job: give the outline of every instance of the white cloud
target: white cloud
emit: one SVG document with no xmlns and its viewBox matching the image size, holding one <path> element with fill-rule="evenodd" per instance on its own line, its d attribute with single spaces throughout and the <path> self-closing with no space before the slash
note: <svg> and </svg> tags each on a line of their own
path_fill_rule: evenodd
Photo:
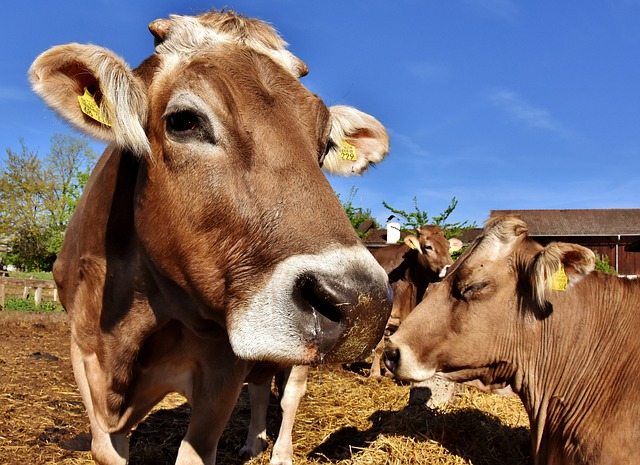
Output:
<svg viewBox="0 0 640 465">
<path fill-rule="evenodd" d="M 534 105 L 528 102 L 517 93 L 513 91 L 505 89 L 499 89 L 490 93 L 489 98 L 493 105 L 504 111 L 513 119 L 521 122 L 527 126 L 532 128 L 543 129 L 563 134 L 567 132 L 564 126 L 558 121 L 553 118 L 548 110 Z"/>
<path fill-rule="evenodd" d="M 518 11 L 516 4 L 513 0 L 467 0 L 467 4 L 485 13 L 498 18 L 499 19 L 510 22 L 514 21 L 517 15 Z"/>
<path fill-rule="evenodd" d="M 389 134 L 391 143 L 391 151 L 407 151 L 414 155 L 425 156 L 429 156 L 430 152 L 418 143 L 413 140 L 409 135 L 403 134 L 396 131 L 391 128 L 387 127 L 387 130 Z"/>
<path fill-rule="evenodd" d="M 33 95 L 31 92 L 20 88 L 7 86 L 0 86 L 0 101 L 24 101 L 30 99 Z"/>
<path fill-rule="evenodd" d="M 444 66 L 423 61 L 417 61 L 407 64 L 407 70 L 409 75 L 421 81 L 440 80 L 448 77 L 449 71 Z"/>
</svg>

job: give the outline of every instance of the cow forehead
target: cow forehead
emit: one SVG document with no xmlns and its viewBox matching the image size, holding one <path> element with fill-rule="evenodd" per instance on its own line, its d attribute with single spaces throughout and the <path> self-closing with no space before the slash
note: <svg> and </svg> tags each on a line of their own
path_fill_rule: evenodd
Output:
<svg viewBox="0 0 640 465">
<path fill-rule="evenodd" d="M 240 45 L 268 56 L 294 76 L 299 77 L 307 73 L 306 66 L 285 48 L 287 44 L 268 23 L 252 18 L 247 18 L 230 11 L 217 12 L 213 11 L 197 16 L 189 16 L 171 15 L 169 20 L 157 20 L 150 24 L 150 29 L 166 29 L 161 42 L 156 44 L 156 52 L 161 55 L 170 56 L 187 56 L 195 54 L 205 49 L 233 44 Z M 153 26 L 160 22 L 165 26 Z"/>
</svg>

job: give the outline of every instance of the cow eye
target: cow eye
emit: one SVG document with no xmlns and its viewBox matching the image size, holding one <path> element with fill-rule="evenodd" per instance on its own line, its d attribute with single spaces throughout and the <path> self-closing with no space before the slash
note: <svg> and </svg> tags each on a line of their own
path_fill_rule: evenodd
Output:
<svg viewBox="0 0 640 465">
<path fill-rule="evenodd" d="M 329 139 L 326 144 L 324 150 L 321 154 L 319 158 L 319 164 L 321 168 L 327 155 L 336 145 L 331 139 Z"/>
<path fill-rule="evenodd" d="M 190 111 L 180 111 L 169 115 L 166 120 L 167 128 L 170 131 L 177 132 L 181 132 L 192 131 L 197 128 L 198 128 L 200 119 L 196 114 Z"/>
<path fill-rule="evenodd" d="M 487 282 L 480 282 L 478 283 L 474 283 L 464 287 L 461 293 L 463 298 L 468 299 L 474 298 L 478 294 L 489 285 Z"/>
</svg>

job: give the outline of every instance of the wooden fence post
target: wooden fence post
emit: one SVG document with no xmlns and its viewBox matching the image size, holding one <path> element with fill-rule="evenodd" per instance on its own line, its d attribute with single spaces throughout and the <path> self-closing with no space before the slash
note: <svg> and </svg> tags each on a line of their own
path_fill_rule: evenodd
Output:
<svg viewBox="0 0 640 465">
<path fill-rule="evenodd" d="M 39 306 L 42 300 L 43 287 L 37 287 L 35 291 L 34 296 L 35 305 L 38 306 Z"/>
<path fill-rule="evenodd" d="M 0 276 L 0 310 L 3 310 L 5 306 L 6 294 L 7 291 L 6 286 L 8 285 L 14 287 L 23 287 L 23 299 L 27 299 L 30 293 L 31 288 L 35 289 L 34 296 L 34 301 L 36 305 L 40 305 L 43 299 L 43 289 L 53 289 L 54 295 L 54 301 L 58 301 L 58 293 L 54 281 L 46 280 L 15 278 Z"/>
</svg>

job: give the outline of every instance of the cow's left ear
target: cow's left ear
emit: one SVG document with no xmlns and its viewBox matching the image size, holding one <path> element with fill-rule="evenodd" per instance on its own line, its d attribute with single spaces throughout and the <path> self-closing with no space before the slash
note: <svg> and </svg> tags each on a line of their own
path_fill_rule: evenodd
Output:
<svg viewBox="0 0 640 465">
<path fill-rule="evenodd" d="M 389 149 L 389 136 L 383 125 L 373 117 L 352 107 L 338 105 L 330 107 L 331 119 L 331 147 L 324 160 L 323 168 L 333 174 L 346 176 L 362 174 L 370 165 L 381 162 L 388 153 Z"/>
<path fill-rule="evenodd" d="M 591 250 L 579 245 L 564 243 L 551 243 L 538 253 L 531 268 L 531 277 L 535 300 L 543 308 L 547 300 L 548 293 L 552 291 L 566 291 L 595 269 L 595 255 Z"/>
<path fill-rule="evenodd" d="M 448 241 L 450 245 L 449 250 L 449 254 L 451 254 L 458 251 L 464 247 L 463 243 L 460 239 L 456 238 L 450 238 Z"/>
</svg>

